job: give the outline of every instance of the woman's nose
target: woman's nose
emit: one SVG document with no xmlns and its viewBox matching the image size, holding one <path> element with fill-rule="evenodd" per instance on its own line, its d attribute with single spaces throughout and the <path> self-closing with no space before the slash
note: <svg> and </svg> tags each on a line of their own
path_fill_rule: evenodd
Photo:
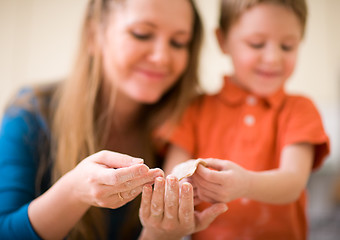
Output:
<svg viewBox="0 0 340 240">
<path fill-rule="evenodd" d="M 154 63 L 161 66 L 169 64 L 171 57 L 171 52 L 170 45 L 167 41 L 163 40 L 158 40 L 154 45 L 150 54 L 149 59 Z"/>
</svg>

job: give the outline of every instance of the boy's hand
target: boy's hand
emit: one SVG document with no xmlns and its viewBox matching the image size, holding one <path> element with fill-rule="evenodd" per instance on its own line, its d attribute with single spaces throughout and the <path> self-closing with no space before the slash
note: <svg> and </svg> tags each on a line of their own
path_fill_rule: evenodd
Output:
<svg viewBox="0 0 340 240">
<path fill-rule="evenodd" d="M 192 177 L 193 183 L 197 189 L 197 194 L 200 200 L 209 202 L 213 203 L 220 202 L 226 203 L 235 199 L 242 197 L 246 197 L 250 189 L 251 175 L 249 171 L 236 164 L 232 162 L 227 160 L 213 159 L 203 159 L 207 163 L 206 167 L 199 165 L 195 173 Z"/>
</svg>

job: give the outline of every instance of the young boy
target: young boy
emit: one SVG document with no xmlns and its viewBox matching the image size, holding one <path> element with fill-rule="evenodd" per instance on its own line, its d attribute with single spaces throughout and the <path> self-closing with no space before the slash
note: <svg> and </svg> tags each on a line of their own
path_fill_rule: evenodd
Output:
<svg viewBox="0 0 340 240">
<path fill-rule="evenodd" d="M 206 167 L 199 165 L 196 172 L 190 179 L 195 187 L 197 199 L 202 202 L 197 208 L 204 209 L 209 203 L 222 202 L 228 203 L 229 210 L 217 218 L 209 228 L 194 235 L 192 239 L 303 239 L 307 239 L 306 198 L 305 187 L 312 170 L 317 169 L 329 153 L 329 139 L 324 130 L 321 118 L 314 104 L 306 97 L 287 94 L 284 90 L 284 84 L 292 74 L 295 66 L 299 47 L 304 35 L 307 13 L 305 0 L 222 0 L 220 26 L 216 33 L 222 52 L 230 55 L 234 66 L 234 73 L 224 79 L 224 86 L 219 94 L 212 96 L 204 96 L 196 101 L 187 111 L 171 139 L 172 144 L 165 167 L 165 172 L 170 172 L 176 164 L 192 158 L 205 158 Z"/>
</svg>

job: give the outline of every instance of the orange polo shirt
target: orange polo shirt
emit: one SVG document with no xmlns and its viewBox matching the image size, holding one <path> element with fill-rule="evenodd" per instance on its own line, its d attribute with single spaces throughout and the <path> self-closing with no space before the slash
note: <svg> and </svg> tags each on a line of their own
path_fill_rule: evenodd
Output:
<svg viewBox="0 0 340 240">
<path fill-rule="evenodd" d="M 272 96 L 265 98 L 258 97 L 240 88 L 234 84 L 226 77 L 224 86 L 218 95 L 204 96 L 193 103 L 185 113 L 182 120 L 172 136 L 171 142 L 183 148 L 195 158 L 214 158 L 231 160 L 249 170 L 260 171 L 278 168 L 280 160 L 280 153 L 286 145 L 305 142 L 315 145 L 315 154 L 313 169 L 319 168 L 325 157 L 329 154 L 330 148 L 329 139 L 324 130 L 321 118 L 314 104 L 307 97 L 288 95 L 282 89 Z M 229 210 L 220 216 L 205 230 L 193 235 L 193 239 L 229 239 L 234 240 L 257 239 L 266 240 L 275 239 L 290 240 L 307 238 L 306 195 L 304 191 L 298 200 L 289 204 L 281 205 L 267 204 L 247 199 L 238 199 L 228 203 Z M 199 206 L 200 210 L 207 207 L 208 203 L 204 203 Z"/>
</svg>

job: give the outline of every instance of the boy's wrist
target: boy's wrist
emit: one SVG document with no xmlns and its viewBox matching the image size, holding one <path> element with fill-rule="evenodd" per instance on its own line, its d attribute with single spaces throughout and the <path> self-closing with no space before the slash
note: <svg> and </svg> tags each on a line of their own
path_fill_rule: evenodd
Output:
<svg viewBox="0 0 340 240">
<path fill-rule="evenodd" d="M 257 173 L 253 171 L 248 171 L 247 184 L 246 190 L 245 193 L 244 198 L 253 199 L 254 196 L 253 195 L 256 190 L 255 191 L 256 186 L 255 181 L 256 183 L 256 177 Z"/>
</svg>

